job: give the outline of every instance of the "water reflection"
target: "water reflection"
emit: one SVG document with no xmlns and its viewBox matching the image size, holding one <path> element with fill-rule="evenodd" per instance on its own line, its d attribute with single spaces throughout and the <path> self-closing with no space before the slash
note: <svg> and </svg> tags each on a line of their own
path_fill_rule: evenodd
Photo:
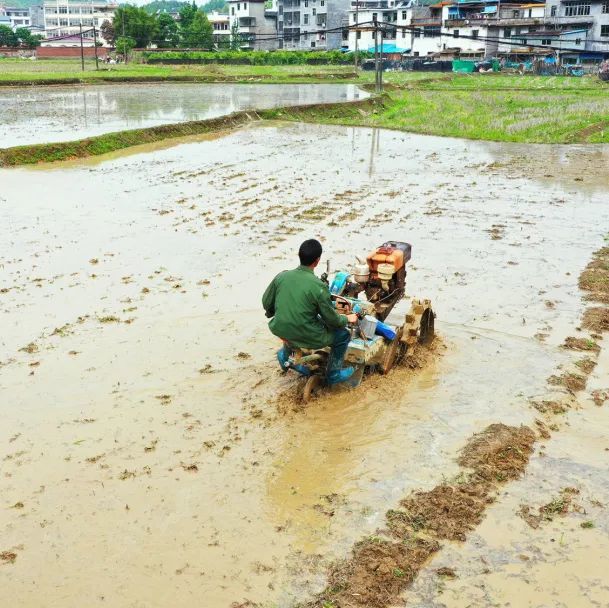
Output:
<svg viewBox="0 0 609 608">
<path fill-rule="evenodd" d="M 148 84 L 45 88 L 17 90 L 0 89 L 0 147 L 57 141 L 64 141 L 123 129 L 144 127 L 216 117 L 239 110 L 354 100 L 368 96 L 354 85 L 336 84 L 302 85 L 275 85 L 201 84 L 179 83 L 159 85 Z"/>
</svg>

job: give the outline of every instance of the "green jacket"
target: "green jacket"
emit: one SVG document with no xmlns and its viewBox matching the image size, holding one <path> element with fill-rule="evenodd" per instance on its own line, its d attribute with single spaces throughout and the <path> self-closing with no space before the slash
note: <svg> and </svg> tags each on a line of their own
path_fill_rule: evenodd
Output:
<svg viewBox="0 0 609 608">
<path fill-rule="evenodd" d="M 332 344 L 334 331 L 347 325 L 347 317 L 336 312 L 327 285 L 316 277 L 312 269 L 304 265 L 293 270 L 281 272 L 272 281 L 263 295 L 262 302 L 267 317 L 272 317 L 269 327 L 273 334 L 288 341 L 293 346 L 304 348 L 321 348 Z"/>
</svg>

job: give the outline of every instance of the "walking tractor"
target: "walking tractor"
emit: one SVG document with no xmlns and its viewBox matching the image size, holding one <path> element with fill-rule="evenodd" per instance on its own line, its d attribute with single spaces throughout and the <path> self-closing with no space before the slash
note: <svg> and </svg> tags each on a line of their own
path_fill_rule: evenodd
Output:
<svg viewBox="0 0 609 608">
<path fill-rule="evenodd" d="M 348 383 L 353 387 L 358 387 L 365 372 L 376 371 L 386 375 L 417 343 L 429 343 L 433 339 L 435 315 L 430 301 L 405 297 L 406 264 L 411 258 L 411 245 L 404 242 L 388 241 L 370 253 L 364 261 L 357 257 L 351 272 L 337 271 L 329 283 L 329 270 L 320 277 L 327 284 L 337 311 L 343 314 L 356 313 L 359 319 L 357 324 L 349 327 L 351 338 L 344 362 L 356 369 Z M 307 377 L 303 393 L 303 401 L 306 402 L 326 384 L 326 371 L 331 347 L 314 350 L 299 349 L 288 346 L 292 351 L 284 367 Z"/>
</svg>

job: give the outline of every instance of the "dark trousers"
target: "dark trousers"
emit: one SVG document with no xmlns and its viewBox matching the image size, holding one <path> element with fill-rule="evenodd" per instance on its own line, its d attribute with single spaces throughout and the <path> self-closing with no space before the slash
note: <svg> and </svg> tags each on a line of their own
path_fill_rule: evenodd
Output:
<svg viewBox="0 0 609 608">
<path fill-rule="evenodd" d="M 331 350 L 328 365 L 328 373 L 342 369 L 344 360 L 351 337 L 350 331 L 344 328 L 342 328 L 334 331 L 333 341 L 331 345 Z"/>
</svg>

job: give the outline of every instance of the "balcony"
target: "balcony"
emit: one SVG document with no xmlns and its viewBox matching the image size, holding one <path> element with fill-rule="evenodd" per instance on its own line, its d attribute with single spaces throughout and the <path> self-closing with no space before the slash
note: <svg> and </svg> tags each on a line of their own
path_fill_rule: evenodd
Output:
<svg viewBox="0 0 609 608">
<path fill-rule="evenodd" d="M 577 24 L 582 25 L 586 24 L 590 24 L 594 22 L 594 18 L 592 15 L 582 16 L 566 16 L 561 16 L 547 17 L 545 21 L 548 24 L 562 25 Z"/>
<path fill-rule="evenodd" d="M 426 17 L 428 18 L 412 18 L 410 25 L 417 27 L 428 26 L 441 27 L 443 21 L 439 18 Z"/>
<path fill-rule="evenodd" d="M 255 27 L 256 25 L 256 18 L 254 17 L 240 17 L 238 21 L 239 26 L 240 28 L 247 27 L 245 28 L 251 27 Z"/>
</svg>

